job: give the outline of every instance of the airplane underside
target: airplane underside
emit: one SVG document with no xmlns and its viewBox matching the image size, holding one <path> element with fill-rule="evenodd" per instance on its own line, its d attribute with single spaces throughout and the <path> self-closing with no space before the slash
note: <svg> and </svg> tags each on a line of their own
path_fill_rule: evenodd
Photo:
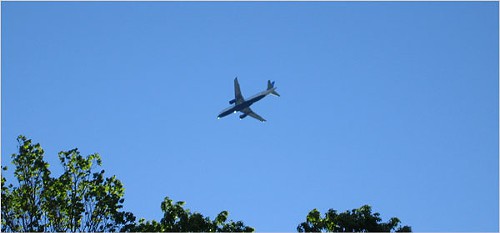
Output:
<svg viewBox="0 0 500 233">
<path fill-rule="evenodd" d="M 232 113 L 240 112 L 243 114 L 238 117 L 243 120 L 245 117 L 250 116 L 264 123 L 266 120 L 259 115 L 254 112 L 249 107 L 254 103 L 260 100 L 266 96 L 270 94 L 278 96 L 281 96 L 275 91 L 276 87 L 274 87 L 274 82 L 268 81 L 268 88 L 264 91 L 247 100 L 244 99 L 241 93 L 239 85 L 237 78 L 235 78 L 234 83 L 235 94 L 235 98 L 229 101 L 230 104 L 236 104 L 228 108 L 218 115 L 218 119 L 226 116 Z"/>
</svg>

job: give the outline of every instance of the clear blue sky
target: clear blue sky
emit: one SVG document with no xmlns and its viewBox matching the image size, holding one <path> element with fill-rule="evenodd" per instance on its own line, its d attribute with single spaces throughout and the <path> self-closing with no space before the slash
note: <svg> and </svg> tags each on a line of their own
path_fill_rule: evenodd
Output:
<svg viewBox="0 0 500 233">
<path fill-rule="evenodd" d="M 499 59 L 498 2 L 164 2 L 2 2 L 2 165 L 10 165 L 10 155 L 17 150 L 16 138 L 20 133 L 42 144 L 55 175 L 61 172 L 56 152 L 77 147 L 85 154 L 100 152 L 107 175 L 117 175 L 126 188 L 125 209 L 149 220 L 161 218 L 160 204 L 164 197 L 186 201 L 189 209 L 213 217 L 222 210 L 228 210 L 232 220 L 241 220 L 260 231 L 294 231 L 311 209 L 318 208 L 322 213 L 331 208 L 341 211 L 369 204 L 386 219 L 396 216 L 416 231 L 498 231 L 499 206 L 498 95 Z M 217 116 L 233 97 L 233 78 L 239 76 L 243 95 L 248 97 L 264 89 L 268 79 L 275 80 L 281 97 L 269 96 L 254 105 L 253 110 L 268 120 L 265 124 L 251 118 L 240 120 L 236 114 L 217 120 Z M 6 176 L 12 182 L 12 168 Z"/>
</svg>

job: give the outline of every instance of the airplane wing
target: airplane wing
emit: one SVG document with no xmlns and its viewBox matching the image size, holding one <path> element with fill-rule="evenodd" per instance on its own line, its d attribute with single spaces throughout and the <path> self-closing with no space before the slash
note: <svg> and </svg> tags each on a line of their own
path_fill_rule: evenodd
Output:
<svg viewBox="0 0 500 233">
<path fill-rule="evenodd" d="M 266 120 L 254 112 L 248 107 L 244 109 L 243 108 L 242 112 L 262 122 L 265 122 Z"/>
<path fill-rule="evenodd" d="M 240 103 L 244 102 L 244 99 L 241 93 L 239 84 L 237 78 L 235 78 L 234 81 L 235 98 L 235 100 L 236 104 L 240 104 Z"/>
</svg>

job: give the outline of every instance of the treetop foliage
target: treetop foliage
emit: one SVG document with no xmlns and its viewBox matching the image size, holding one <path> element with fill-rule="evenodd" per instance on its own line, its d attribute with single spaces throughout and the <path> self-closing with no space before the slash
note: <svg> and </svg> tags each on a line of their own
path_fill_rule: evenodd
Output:
<svg viewBox="0 0 500 233">
<path fill-rule="evenodd" d="M 411 232 L 411 227 L 407 226 L 399 226 L 400 222 L 399 218 L 393 217 L 387 222 L 381 222 L 380 214 L 376 212 L 372 214 L 372 208 L 368 205 L 364 205 L 357 209 L 350 210 L 340 213 L 333 209 L 329 209 L 322 218 L 320 212 L 316 209 L 311 210 L 307 216 L 305 222 L 299 224 L 297 228 L 297 232 L 389 232 L 393 231 L 400 232 Z"/>
<path fill-rule="evenodd" d="M 22 135 L 18 137 L 19 149 L 18 153 L 12 155 L 12 162 L 15 167 L 14 175 L 20 186 L 7 185 L 5 177 L 1 178 L 1 230 L 12 232 L 40 232 L 44 231 L 71 232 L 148 231 L 228 231 L 254 231 L 252 227 L 245 226 L 242 221 L 235 222 L 227 220 L 228 212 L 223 210 L 213 221 L 199 213 L 192 213 L 187 209 L 183 208 L 184 202 L 174 202 L 167 197 L 160 205 L 164 215 L 160 222 L 140 220 L 136 222 L 136 217 L 130 212 L 121 211 L 124 201 L 124 188 L 121 182 L 114 176 L 107 177 L 104 170 L 94 171 L 103 164 L 100 155 L 96 153 L 86 156 L 82 156 L 77 148 L 59 152 L 58 156 L 64 172 L 58 177 L 52 177 L 49 168 L 49 164 L 43 160 L 44 152 L 39 143 L 33 144 L 31 140 Z M 2 167 L 2 172 L 6 171 L 8 167 Z"/>
<path fill-rule="evenodd" d="M 39 143 L 33 144 L 31 140 L 22 135 L 17 138 L 19 145 L 18 153 L 12 154 L 12 163 L 15 167 L 14 176 L 18 182 L 18 187 L 8 183 L 3 175 L 1 179 L 1 230 L 9 232 L 43 232 L 47 231 L 68 232 L 99 232 L 122 231 L 157 232 L 253 232 L 254 228 L 247 226 L 241 221 L 228 220 L 229 211 L 221 211 L 213 220 L 197 212 L 192 212 L 184 207 L 185 202 L 180 201 L 175 202 L 166 196 L 160 206 L 163 216 L 159 221 L 141 219 L 136 223 L 136 218 L 132 213 L 123 211 L 124 195 L 125 190 L 121 182 L 114 176 L 106 176 L 105 171 L 98 168 L 103 164 L 100 155 L 96 153 L 85 156 L 81 155 L 77 148 L 57 153 L 64 172 L 59 177 L 53 177 L 49 169 L 49 164 L 44 161 L 44 151 Z M 332 209 L 328 210 L 322 218 L 317 208 L 310 211 L 305 221 L 296 228 L 298 232 L 351 232 L 355 231 L 360 232 L 374 231 L 378 232 L 401 231 L 412 231 L 410 226 L 399 226 L 400 220 L 394 217 L 387 222 L 381 222 L 380 213 L 371 213 L 371 206 L 365 205 L 360 208 L 340 213 Z M 2 166 L 2 173 L 7 172 L 7 167 Z"/>
<path fill-rule="evenodd" d="M 32 141 L 21 135 L 17 138 L 19 145 L 19 152 L 12 155 L 12 162 L 15 166 L 14 175 L 20 184 L 17 188 L 11 184 L 6 186 L 6 179 L 2 175 L 2 231 L 27 231 L 31 232 L 38 231 L 115 231 L 132 223 L 135 219 L 131 213 L 119 211 L 122 207 L 124 191 L 123 184 L 114 176 L 105 178 L 105 170 L 93 172 L 94 165 L 101 166 L 101 159 L 98 153 L 86 156 L 82 156 L 77 148 L 67 151 L 63 151 L 58 154 L 64 173 L 58 177 L 52 177 L 49 168 L 49 164 L 43 160 L 44 152 L 39 143 L 33 145 Z M 4 166 L 2 170 L 8 170 Z"/>
<path fill-rule="evenodd" d="M 223 211 L 218 214 L 216 218 L 212 221 L 209 217 L 205 217 L 201 214 L 197 212 L 193 213 L 188 209 L 183 208 L 185 202 L 179 201 L 175 203 L 170 198 L 166 197 L 161 204 L 161 209 L 164 215 L 160 221 L 145 221 L 145 219 L 140 219 L 138 224 L 125 230 L 130 231 L 153 232 L 253 232 L 254 228 L 244 225 L 244 223 L 240 221 L 234 222 L 232 220 L 228 221 L 227 220 L 229 214 L 228 211 Z"/>
</svg>

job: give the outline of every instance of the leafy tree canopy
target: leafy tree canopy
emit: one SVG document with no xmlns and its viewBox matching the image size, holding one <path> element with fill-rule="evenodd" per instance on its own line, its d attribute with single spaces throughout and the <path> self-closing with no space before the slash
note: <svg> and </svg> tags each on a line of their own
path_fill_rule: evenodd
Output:
<svg viewBox="0 0 500 233">
<path fill-rule="evenodd" d="M 149 232 L 253 232 L 254 228 L 244 225 L 244 223 L 240 221 L 234 222 L 231 220 L 226 220 L 229 214 L 228 211 L 221 211 L 213 221 L 197 212 L 193 213 L 190 210 L 183 207 L 186 202 L 179 201 L 175 203 L 170 198 L 166 197 L 161 204 L 161 209 L 163 213 L 162 219 L 158 222 L 154 220 L 150 221 L 145 221 L 145 219 L 140 219 L 138 224 L 126 229 L 126 231 Z"/>
<path fill-rule="evenodd" d="M 387 222 L 381 222 L 380 214 L 376 212 L 372 214 L 372 210 L 369 205 L 365 205 L 357 209 L 350 210 L 340 213 L 333 209 L 329 209 L 322 218 L 320 212 L 316 209 L 311 210 L 307 216 L 306 221 L 298 225 L 297 230 L 299 232 L 389 232 L 393 231 L 400 232 L 411 232 L 411 227 L 407 226 L 399 226 L 400 220 L 394 217 Z"/>
<path fill-rule="evenodd" d="M 105 171 L 98 169 L 102 163 L 100 155 L 96 153 L 86 156 L 82 156 L 77 148 L 67 151 L 61 151 L 58 155 L 64 173 L 57 177 L 53 177 L 49 169 L 49 164 L 43 160 L 44 152 L 39 143 L 35 144 L 24 136 L 18 136 L 19 149 L 18 153 L 12 154 L 12 163 L 15 167 L 13 176 L 17 179 L 18 185 L 8 184 L 4 176 L 1 177 L 1 230 L 12 232 L 39 232 L 43 231 L 72 232 L 100 232 L 119 231 L 166 232 L 253 232 L 254 228 L 247 226 L 241 221 L 228 220 L 229 211 L 222 211 L 213 220 L 197 212 L 192 212 L 184 207 L 184 201 L 175 202 L 166 196 L 161 205 L 163 216 L 160 221 L 140 219 L 137 223 L 135 216 L 129 212 L 122 211 L 124 200 L 124 188 L 121 182 L 114 176 L 109 177 L 105 175 Z M 412 227 L 406 226 L 400 226 L 400 219 L 393 217 L 387 222 L 382 222 L 379 213 L 372 213 L 370 206 L 365 205 L 360 208 L 340 213 L 332 209 L 328 210 L 322 218 L 318 209 L 314 209 L 306 216 L 306 221 L 298 225 L 297 231 L 302 232 L 387 232 L 391 231 L 410 232 Z M 2 173 L 6 171 L 7 167 L 2 167 Z"/>
<path fill-rule="evenodd" d="M 2 215 L 1 226 L 2 231 L 26 231 L 30 232 L 39 231 L 115 231 L 132 224 L 135 218 L 131 213 L 120 211 L 122 207 L 124 191 L 122 184 L 115 176 L 105 177 L 105 170 L 94 172 L 93 168 L 102 164 L 99 154 L 93 154 L 83 157 L 76 148 L 68 151 L 59 152 L 59 159 L 64 170 L 63 174 L 58 177 L 52 177 L 49 168 L 49 164 L 43 160 L 44 152 L 39 143 L 33 145 L 32 141 L 23 136 L 18 136 L 19 148 L 18 153 L 12 155 L 12 162 L 15 167 L 14 175 L 20 186 L 7 185 L 6 180 L 2 175 L 1 191 L 2 206 L 1 211 Z M 2 167 L 3 172 L 8 169 L 6 167 Z"/>
<path fill-rule="evenodd" d="M 1 231 L 28 232 L 55 231 L 60 232 L 69 231 L 73 232 L 146 231 L 189 231 L 193 232 L 210 231 L 244 231 L 249 232 L 255 230 L 240 221 L 227 220 L 228 212 L 223 210 L 213 221 L 199 213 L 192 213 L 187 209 L 183 208 L 184 202 L 174 202 L 167 197 L 160 205 L 164 215 L 160 222 L 142 220 L 135 222 L 136 217 L 132 213 L 122 211 L 124 199 L 124 189 L 122 184 L 115 176 L 105 177 L 105 170 L 95 171 L 102 164 L 100 155 L 96 153 L 86 156 L 82 156 L 77 148 L 67 151 L 59 152 L 58 156 L 64 171 L 59 177 L 52 177 L 49 168 L 49 164 L 43 160 L 44 152 L 40 144 L 33 144 L 31 140 L 23 136 L 18 136 L 19 149 L 18 153 L 12 155 L 12 162 L 15 167 L 14 175 L 18 182 L 19 186 L 9 185 L 3 175 L 1 181 Z M 2 172 L 6 171 L 8 167 L 2 167 Z"/>
</svg>

